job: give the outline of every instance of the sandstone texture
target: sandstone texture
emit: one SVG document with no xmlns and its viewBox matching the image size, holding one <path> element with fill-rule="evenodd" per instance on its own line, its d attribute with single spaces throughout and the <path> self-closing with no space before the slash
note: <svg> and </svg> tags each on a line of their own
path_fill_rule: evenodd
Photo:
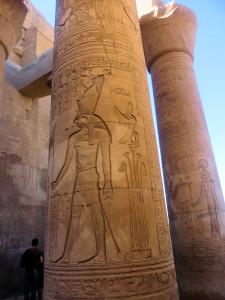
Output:
<svg viewBox="0 0 225 300">
<path fill-rule="evenodd" d="M 92 1 L 70 1 L 57 1 L 56 28 L 52 85 L 51 123 L 48 186 L 47 220 L 45 246 L 45 284 L 44 291 L 45 299 L 178 299 L 177 289 L 170 237 L 163 192 L 146 76 L 146 67 L 142 47 L 140 29 L 134 0 Z"/>
<path fill-rule="evenodd" d="M 28 0 L 24 2 L 29 10 L 23 26 L 19 27 L 20 13 L 24 15 L 26 9 L 22 1 L 6 1 L 0 1 L 0 21 L 3 13 L 11 20 L 16 23 L 16 29 L 18 33 L 14 35 L 9 48 L 5 52 L 6 37 L 11 35 L 10 23 L 9 27 L 0 27 L 0 59 L 5 67 L 5 60 L 9 55 L 9 59 L 6 64 L 5 77 L 2 86 L 2 94 L 0 100 L 0 204 L 1 208 L 0 215 L 0 299 L 18 299 L 14 297 L 23 293 L 24 285 L 24 270 L 19 267 L 21 252 L 30 247 L 31 239 L 37 236 L 43 249 L 45 212 L 45 207 L 47 195 L 47 180 L 49 137 L 50 109 L 50 96 L 39 100 L 19 92 L 16 87 L 19 72 L 45 52 L 53 47 L 53 40 L 54 30 Z M 16 2 L 20 2 L 21 7 L 16 6 L 16 11 L 12 11 Z M 2 31 L 4 32 L 4 38 L 1 37 Z"/>
<path fill-rule="evenodd" d="M 2 85 L 4 76 L 5 64 L 5 60 L 7 59 L 12 48 L 19 40 L 21 36 L 21 32 L 23 23 L 27 13 L 27 8 L 21 0 L 10 0 L 6 1 L 2 0 L 0 2 L 0 96 L 2 91 Z"/>
<path fill-rule="evenodd" d="M 225 217 L 224 202 L 208 131 L 193 67 L 194 50 L 197 26 L 196 15 L 189 9 L 181 5 L 171 2 L 166 6 L 156 7 L 148 14 L 141 18 L 141 30 L 147 67 L 152 76 L 160 143 L 163 163 L 164 179 L 167 196 L 168 208 L 177 276 L 181 299 L 205 299 L 225 299 L 225 275 L 224 271 L 225 257 Z"/>
</svg>

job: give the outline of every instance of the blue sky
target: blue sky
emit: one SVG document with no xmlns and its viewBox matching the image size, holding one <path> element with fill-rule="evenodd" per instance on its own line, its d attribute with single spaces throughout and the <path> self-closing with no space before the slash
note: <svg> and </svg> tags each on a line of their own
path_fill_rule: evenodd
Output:
<svg viewBox="0 0 225 300">
<path fill-rule="evenodd" d="M 224 74 L 225 70 L 225 0 L 177 0 L 176 2 L 184 5 L 190 8 L 196 12 L 198 19 L 198 24 L 197 41 L 195 51 L 195 58 L 194 67 L 206 118 L 213 148 L 224 195 L 225 195 L 225 111 L 225 78 Z M 55 4 L 56 0 L 31 0 L 33 4 L 37 7 L 50 23 L 54 26 Z M 149 75 L 149 82 L 151 95 L 152 101 L 153 99 L 151 88 L 151 81 Z M 164 1 L 167 3 L 171 1 Z"/>
</svg>

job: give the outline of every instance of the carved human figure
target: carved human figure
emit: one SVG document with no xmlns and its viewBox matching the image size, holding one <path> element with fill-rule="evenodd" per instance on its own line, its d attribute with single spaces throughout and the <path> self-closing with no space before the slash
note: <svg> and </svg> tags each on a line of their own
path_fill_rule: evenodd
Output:
<svg viewBox="0 0 225 300">
<path fill-rule="evenodd" d="M 191 220 L 191 214 L 192 208 L 190 204 L 191 196 L 190 189 L 189 191 L 190 186 L 190 183 L 185 181 L 181 178 L 180 179 L 174 186 L 173 181 L 170 181 L 170 185 L 167 189 L 167 193 L 169 200 L 169 204 L 171 208 L 171 212 L 173 211 L 179 214 L 180 220 L 182 224 L 186 227 L 192 226 L 191 225 L 192 221 Z M 177 206 L 175 209 L 174 201 L 177 201 Z M 184 194 L 188 196 L 181 198 L 183 197 L 180 196 Z"/>
<path fill-rule="evenodd" d="M 99 153 L 99 149 L 101 149 L 104 178 L 103 194 L 107 198 L 112 199 L 111 169 L 110 160 L 110 135 L 108 129 L 101 119 L 97 116 L 89 115 L 79 115 L 74 119 L 75 123 L 80 130 L 76 131 L 70 135 L 64 164 L 55 180 L 52 184 L 53 188 L 62 179 L 69 167 L 74 151 L 75 153 L 76 175 L 74 187 L 72 209 L 70 224 L 63 255 L 56 261 L 61 261 L 66 263 L 70 261 L 71 252 L 79 229 L 79 222 L 82 211 L 85 205 L 89 209 L 92 215 L 94 230 L 96 238 L 96 254 L 92 257 L 87 257 L 85 261 L 95 258 L 95 261 L 101 262 L 105 261 L 105 235 L 104 212 L 100 197 L 99 177 L 97 171 L 97 160 Z"/>
<path fill-rule="evenodd" d="M 123 137 L 120 139 L 120 143 L 122 144 L 133 145 L 138 145 L 138 135 L 136 131 L 135 130 L 137 122 L 137 121 L 134 115 L 133 114 L 133 103 L 131 102 L 130 101 L 127 105 L 127 111 L 124 113 L 120 111 L 118 107 L 114 106 L 114 110 L 119 119 L 120 123 L 125 124 L 127 128 L 127 130 Z"/>
<path fill-rule="evenodd" d="M 71 27 L 71 22 L 75 21 L 75 23 L 81 24 L 95 20 L 95 12 L 94 5 L 89 2 L 90 1 L 86 1 L 80 0 L 82 1 L 77 1 L 76 7 L 75 5 L 72 9 L 72 7 L 68 7 L 65 12 L 57 23 L 57 28 L 59 33 L 63 30 L 64 26 L 67 29 L 70 25 Z"/>
<path fill-rule="evenodd" d="M 198 200 L 191 205 L 195 208 L 198 207 L 201 203 L 206 201 L 208 207 L 208 211 L 205 214 L 210 216 L 211 224 L 211 237 L 214 238 L 219 238 L 220 234 L 219 225 L 217 217 L 217 200 L 214 183 L 210 177 L 209 173 L 205 172 L 201 174 L 202 183 L 201 181 L 201 194 Z"/>
</svg>

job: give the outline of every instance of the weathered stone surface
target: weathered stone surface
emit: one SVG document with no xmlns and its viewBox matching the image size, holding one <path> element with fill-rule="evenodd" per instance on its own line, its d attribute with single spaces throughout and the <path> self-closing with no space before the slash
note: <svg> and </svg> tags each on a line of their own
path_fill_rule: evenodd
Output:
<svg viewBox="0 0 225 300">
<path fill-rule="evenodd" d="M 141 29 L 147 67 L 152 76 L 160 141 L 169 214 L 176 268 L 181 299 L 225 299 L 225 274 L 224 269 L 225 259 L 225 206 L 206 123 L 197 84 L 193 67 L 195 36 L 197 27 L 196 16 L 192 11 L 185 7 L 172 2 L 166 6 L 156 8 L 141 19 Z"/>
<path fill-rule="evenodd" d="M 0 278 L 0 299 L 18 299 L 17 297 L 23 293 L 24 287 L 24 270 L 20 268 L 19 263 L 21 254 L 26 248 L 30 247 L 31 239 L 37 236 L 40 242 L 40 248 L 44 246 L 44 225 L 47 188 L 48 151 L 49 147 L 50 97 L 41 100 L 37 99 L 33 100 L 30 96 L 26 97 L 17 91 L 19 73 L 26 62 L 32 62 L 37 56 L 38 42 L 34 48 L 31 43 L 26 45 L 23 55 L 20 61 L 17 48 L 17 54 L 10 54 L 7 62 L 6 71 L 6 75 L 4 79 L 2 96 L 0 99 L 0 208 Z M 45 35 L 48 31 L 46 26 L 46 30 L 42 32 L 43 38 L 43 43 L 45 43 Z M 44 50 L 42 45 L 42 51 L 46 51 L 53 46 L 53 39 L 50 48 L 46 46 Z M 28 25 L 23 31 L 27 32 L 31 30 Z M 5 0 L 4 3 L 12 4 L 12 1 Z M 0 15 L 2 12 L 2 3 L 0 6 Z M 5 58 L 2 63 L 5 67 Z M 18 9 L 17 16 L 21 13 Z M 28 23 L 26 18 L 24 25 Z M 23 43 L 20 40 L 18 46 Z"/>
<path fill-rule="evenodd" d="M 10 55 L 10 59 L 15 62 L 22 67 L 24 67 L 31 63 L 43 54 L 48 50 L 53 47 L 54 35 L 54 28 L 48 24 L 46 20 L 42 14 L 35 8 L 29 0 L 24 0 L 25 3 L 29 10 L 27 16 L 23 25 L 23 33 L 22 37 L 14 48 Z"/>
<path fill-rule="evenodd" d="M 31 239 L 35 236 L 39 236 L 41 248 L 43 246 L 46 191 L 47 187 L 48 149 L 48 135 L 50 107 L 50 99 L 45 99 L 41 101 L 23 97 L 10 84 L 4 83 L 3 96 L 0 102 L 0 202 L 1 209 L 0 216 L 0 273 L 5 275 L 1 277 L 0 284 L 0 298 L 4 299 L 17 294 L 23 291 L 23 270 L 19 267 L 20 256 L 24 249 L 30 246 Z"/>
<path fill-rule="evenodd" d="M 23 23 L 27 13 L 27 8 L 21 0 L 10 0 L 6 1 L 4 0 L 0 0 L 0 94 L 1 96 L 5 65 L 5 61 L 8 57 L 11 50 L 13 46 L 17 43 L 21 36 L 21 32 Z"/>
<path fill-rule="evenodd" d="M 143 52 L 135 2 L 134 0 L 92 1 L 73 1 L 57 1 L 56 34 L 54 60 L 51 117 L 50 151 L 49 164 L 47 222 L 45 264 L 45 299 L 178 299 L 176 280 L 167 219 L 151 112 Z"/>
</svg>

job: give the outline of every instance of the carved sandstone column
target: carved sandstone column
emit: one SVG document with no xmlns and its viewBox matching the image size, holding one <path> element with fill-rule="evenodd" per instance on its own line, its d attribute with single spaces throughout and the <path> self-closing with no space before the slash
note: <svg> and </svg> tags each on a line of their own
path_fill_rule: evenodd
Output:
<svg viewBox="0 0 225 300">
<path fill-rule="evenodd" d="M 176 268 L 181 299 L 225 299 L 225 279 L 224 275 L 225 253 L 225 225 L 224 202 L 204 114 L 193 67 L 193 62 L 196 30 L 197 28 L 196 15 L 186 7 L 172 3 L 166 6 L 155 8 L 141 19 L 141 29 L 147 67 L 152 76 L 160 141 L 169 214 Z"/>
<path fill-rule="evenodd" d="M 7 59 L 12 48 L 19 40 L 21 36 L 22 32 L 22 26 L 27 13 L 27 9 L 24 3 L 20 0 L 0 0 L 0 95 L 2 88 L 2 83 L 4 76 L 5 64 L 5 60 Z"/>
<path fill-rule="evenodd" d="M 56 32 L 54 61 L 49 170 L 49 179 L 45 266 L 45 299 L 178 299 L 175 274 L 168 226 L 157 154 L 153 124 L 151 115 L 144 59 L 135 2 L 134 0 L 124 1 L 81 1 L 57 1 Z"/>
</svg>

